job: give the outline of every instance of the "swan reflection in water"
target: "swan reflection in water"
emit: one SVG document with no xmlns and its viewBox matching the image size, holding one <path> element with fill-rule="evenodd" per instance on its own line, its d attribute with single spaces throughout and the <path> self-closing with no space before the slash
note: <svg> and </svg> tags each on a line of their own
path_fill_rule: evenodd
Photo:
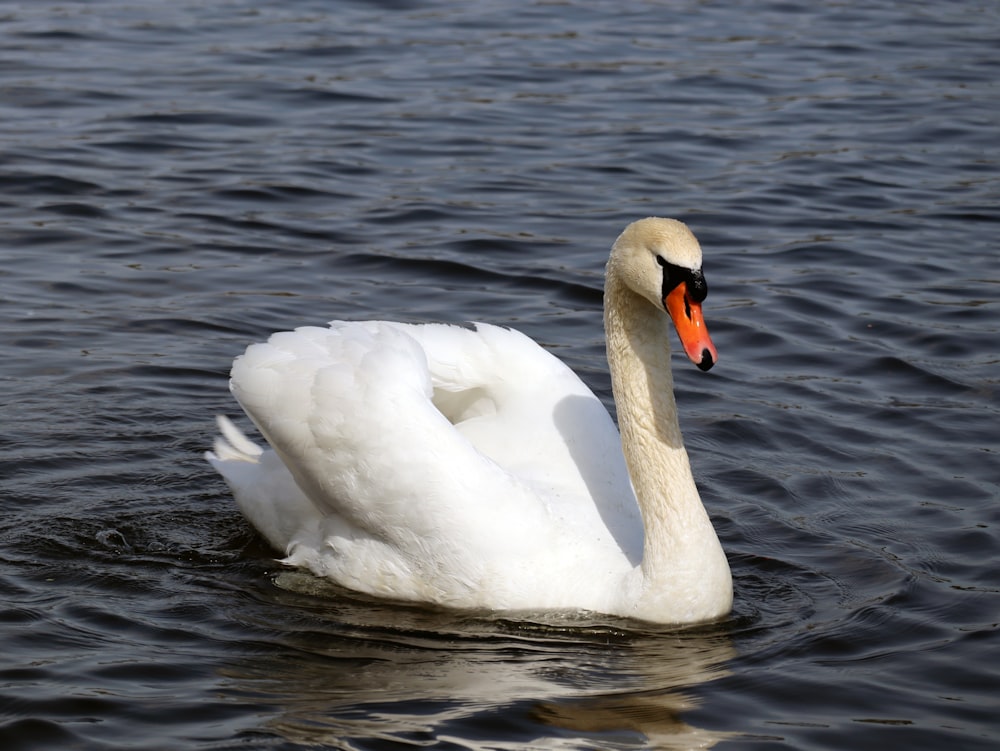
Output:
<svg viewBox="0 0 1000 751">
<path fill-rule="evenodd" d="M 697 686 L 726 675 L 725 663 L 735 655 L 725 625 L 674 630 L 611 618 L 550 614 L 511 619 L 363 600 L 309 574 L 291 571 L 278 574 L 268 607 L 244 611 L 275 643 L 225 670 L 222 682 L 244 702 L 253 701 L 267 720 L 254 731 L 272 734 L 291 742 L 335 748 L 365 748 L 387 740 L 418 746 L 450 741 L 460 748 L 511 748 L 552 749 L 590 747 L 681 749 L 712 747 L 727 734 L 692 727 L 683 716 L 697 706 Z M 287 620 L 278 629 L 271 619 L 277 608 Z"/>
</svg>

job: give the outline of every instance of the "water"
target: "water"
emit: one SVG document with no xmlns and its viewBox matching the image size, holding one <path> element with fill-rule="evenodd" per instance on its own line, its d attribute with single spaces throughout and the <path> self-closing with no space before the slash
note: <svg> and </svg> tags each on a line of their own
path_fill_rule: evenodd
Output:
<svg viewBox="0 0 1000 751">
<path fill-rule="evenodd" d="M 3 513 L 0 517 L 0 738 L 4 749 L 393 749 L 671 749 L 994 749 L 1000 739 L 998 372 L 998 97 L 1000 13 L 994 3 L 489 2 L 108 2 L 0 5 L 0 255 Z M 733 616 L 721 624 L 678 631 L 611 619 L 507 618 L 374 602 L 279 567 L 200 456 L 214 437 L 213 414 L 239 414 L 225 387 L 231 357 L 272 331 L 339 317 L 498 322 L 516 326 L 553 349 L 608 399 L 600 315 L 602 266 L 609 244 L 628 221 L 653 213 L 687 220 L 706 248 L 707 316 L 721 359 L 710 375 L 675 360 L 682 423 L 704 499 L 731 559 L 737 596 Z"/>
</svg>

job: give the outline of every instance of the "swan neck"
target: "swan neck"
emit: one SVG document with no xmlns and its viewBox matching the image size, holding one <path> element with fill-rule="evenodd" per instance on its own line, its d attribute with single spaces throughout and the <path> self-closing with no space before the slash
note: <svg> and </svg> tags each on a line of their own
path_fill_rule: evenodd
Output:
<svg viewBox="0 0 1000 751">
<path fill-rule="evenodd" d="M 677 412 L 670 361 L 670 319 L 641 296 L 619 283 L 614 275 L 609 274 L 605 292 L 605 322 L 607 351 L 624 454 L 641 509 L 648 525 L 669 508 L 683 508 L 690 505 L 701 506 L 684 446 Z"/>
<path fill-rule="evenodd" d="M 623 450 L 644 524 L 644 546 L 641 573 L 643 598 L 678 605 L 678 599 L 690 600 L 694 617 L 712 618 L 729 604 L 702 601 L 702 593 L 713 590 L 731 601 L 731 581 L 724 553 L 699 496 L 681 434 L 673 388 L 669 347 L 671 323 L 666 313 L 621 283 L 610 264 L 605 289 L 605 316 L 606 344 Z"/>
</svg>

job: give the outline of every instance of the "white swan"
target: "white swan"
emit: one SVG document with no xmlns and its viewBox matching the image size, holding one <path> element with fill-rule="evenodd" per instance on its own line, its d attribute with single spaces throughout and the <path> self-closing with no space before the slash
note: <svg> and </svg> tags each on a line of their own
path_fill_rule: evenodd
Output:
<svg viewBox="0 0 1000 751">
<path fill-rule="evenodd" d="M 518 332 L 493 326 L 414 325 L 386 322 L 344 322 L 274 334 L 266 343 L 254 344 L 232 366 L 231 390 L 274 450 L 264 452 L 224 418 L 218 419 L 223 435 L 205 456 L 225 478 L 246 518 L 292 563 L 363 593 L 453 607 L 504 610 L 587 610 L 665 623 L 685 623 L 721 618 L 732 608 L 732 581 L 727 560 L 696 489 L 678 422 L 669 357 L 669 318 L 673 319 L 689 358 L 707 371 L 717 356 L 704 324 L 700 304 L 706 294 L 699 243 L 685 225 L 675 220 L 647 217 L 628 226 L 614 244 L 607 266 L 604 323 L 621 437 L 600 401 L 566 365 Z"/>
</svg>

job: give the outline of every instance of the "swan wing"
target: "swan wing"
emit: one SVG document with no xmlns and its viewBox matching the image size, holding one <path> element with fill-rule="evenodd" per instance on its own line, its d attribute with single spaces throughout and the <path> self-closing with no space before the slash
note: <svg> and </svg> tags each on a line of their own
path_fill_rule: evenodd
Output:
<svg viewBox="0 0 1000 751">
<path fill-rule="evenodd" d="M 407 326 L 405 330 L 419 342 L 427 358 L 433 386 L 433 402 L 460 434 L 466 437 L 475 448 L 533 489 L 551 516 L 582 539 L 604 539 L 607 531 L 636 564 L 641 554 L 642 525 L 622 452 L 619 434 L 604 405 L 567 365 L 516 330 L 480 323 L 471 328 L 440 325 Z"/>
<path fill-rule="evenodd" d="M 285 519 L 281 508 L 259 509 L 250 517 L 272 543 L 285 547 L 290 559 L 353 588 L 377 594 L 468 606 L 552 605 L 542 590 L 566 587 L 560 572 L 585 560 L 605 568 L 636 557 L 642 536 L 614 424 L 598 400 L 566 366 L 519 333 L 492 326 L 409 325 L 384 322 L 333 322 L 329 328 L 308 327 L 273 335 L 266 343 L 253 345 L 233 364 L 231 390 L 274 450 L 257 457 L 236 438 L 228 441 L 258 466 L 242 479 L 243 491 L 256 493 L 254 506 L 267 506 L 259 489 L 265 476 L 283 492 L 271 504 L 287 504 L 297 521 Z"/>
</svg>

